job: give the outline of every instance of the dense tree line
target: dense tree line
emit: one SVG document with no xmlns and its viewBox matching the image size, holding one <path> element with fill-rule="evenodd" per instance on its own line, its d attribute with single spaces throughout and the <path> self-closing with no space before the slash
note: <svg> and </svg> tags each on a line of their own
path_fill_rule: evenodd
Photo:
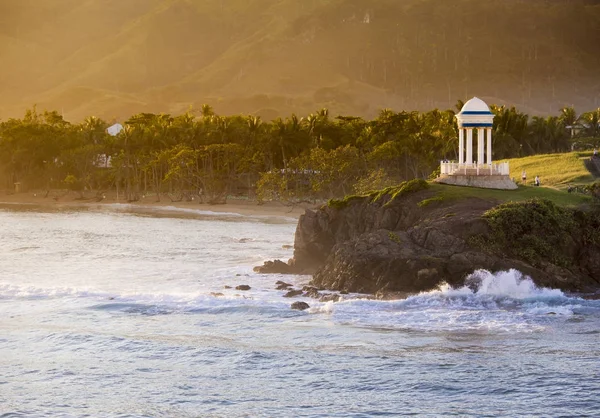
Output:
<svg viewBox="0 0 600 418">
<path fill-rule="evenodd" d="M 13 190 L 16 182 L 24 190 L 68 189 L 83 192 L 116 190 L 122 200 L 133 201 L 152 193 L 159 199 L 167 194 L 171 199 L 198 199 L 203 202 L 218 203 L 233 195 L 260 199 L 308 200 L 323 199 L 384 187 L 406 179 L 427 178 L 438 166 L 440 159 L 457 160 L 457 130 L 454 110 L 419 112 L 381 110 L 377 118 L 370 120 L 347 116 L 332 117 L 326 108 L 301 118 L 295 115 L 266 122 L 255 116 L 222 116 L 215 114 L 210 106 L 206 105 L 199 112 L 189 111 L 179 116 L 143 113 L 130 117 L 116 136 L 107 133 L 108 122 L 91 116 L 77 124 L 68 123 L 57 111 L 38 112 L 35 107 L 27 111 L 22 119 L 10 119 L 0 123 L 0 180 L 6 190 Z M 580 141 L 587 145 L 597 143 L 600 136 L 600 109 L 579 115 L 573 108 L 563 108 L 558 116 L 530 118 L 513 107 L 491 106 L 494 115 L 493 143 L 495 159 L 568 151 Z"/>
</svg>

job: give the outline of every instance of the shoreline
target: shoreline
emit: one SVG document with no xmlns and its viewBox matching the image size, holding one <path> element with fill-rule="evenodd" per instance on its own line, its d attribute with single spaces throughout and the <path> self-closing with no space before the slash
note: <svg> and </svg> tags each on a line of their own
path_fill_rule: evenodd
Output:
<svg viewBox="0 0 600 418">
<path fill-rule="evenodd" d="M 207 215 L 232 214 L 244 216 L 273 217 L 281 217 L 298 219 L 306 210 L 316 208 L 318 204 L 301 203 L 292 205 L 287 205 L 277 201 L 266 202 L 260 205 L 256 201 L 239 199 L 230 199 L 224 204 L 213 205 L 191 201 L 171 201 L 166 195 L 158 202 L 155 195 L 147 196 L 135 202 L 128 202 L 121 199 L 117 200 L 114 192 L 105 192 L 105 198 L 99 201 L 95 198 L 95 194 L 91 192 L 82 199 L 78 193 L 66 193 L 59 196 L 51 193 L 45 198 L 42 192 L 23 192 L 10 194 L 0 192 L 0 205 L 29 205 L 55 209 L 83 207 L 104 207 L 108 208 L 116 206 L 141 211 L 150 209 L 164 212 L 205 211 Z"/>
</svg>

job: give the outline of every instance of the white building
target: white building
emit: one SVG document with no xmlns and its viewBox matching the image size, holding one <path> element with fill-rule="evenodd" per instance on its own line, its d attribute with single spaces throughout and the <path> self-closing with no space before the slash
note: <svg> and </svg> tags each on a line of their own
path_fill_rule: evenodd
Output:
<svg viewBox="0 0 600 418">
<path fill-rule="evenodd" d="M 475 97 L 465 103 L 462 109 L 456 116 L 459 130 L 458 147 L 458 161 L 442 161 L 440 167 L 440 177 L 436 180 L 442 183 L 486 188 L 509 189 L 517 189 L 516 185 L 509 177 L 509 162 L 494 163 L 492 157 L 492 132 L 494 115 L 484 101 Z"/>
<path fill-rule="evenodd" d="M 117 123 L 107 128 L 107 133 L 112 136 L 115 136 L 119 134 L 124 128 L 121 124 Z"/>
</svg>

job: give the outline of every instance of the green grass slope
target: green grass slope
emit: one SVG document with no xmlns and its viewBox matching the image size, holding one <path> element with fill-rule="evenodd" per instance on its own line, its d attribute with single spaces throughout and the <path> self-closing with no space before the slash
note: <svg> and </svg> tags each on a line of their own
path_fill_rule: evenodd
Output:
<svg viewBox="0 0 600 418">
<path fill-rule="evenodd" d="M 572 152 L 568 153 L 537 155 L 509 160 L 511 178 L 514 178 L 519 186 L 517 190 L 501 190 L 454 186 L 435 183 L 431 183 L 431 188 L 442 201 L 473 197 L 488 200 L 492 200 L 499 203 L 510 202 L 520 202 L 533 199 L 547 199 L 560 206 L 577 206 L 593 202 L 589 195 L 567 191 L 568 186 L 585 185 L 593 183 L 595 179 L 586 168 L 584 161 L 591 157 L 592 152 Z M 534 177 L 539 175 L 542 186 L 537 188 L 533 186 Z M 522 184 L 521 175 L 524 170 L 527 175 L 527 184 Z"/>
<path fill-rule="evenodd" d="M 565 190 L 561 190 L 545 187 L 521 186 L 515 190 L 501 190 L 456 186 L 435 183 L 431 183 L 431 190 L 435 191 L 439 201 L 448 202 L 468 198 L 478 198 L 493 201 L 499 204 L 509 202 L 521 202 L 533 199 L 547 199 L 560 206 L 567 207 L 573 207 L 592 202 L 592 198 L 587 195 L 576 193 L 569 193 Z"/>
<path fill-rule="evenodd" d="M 569 153 L 537 155 L 509 160 L 510 168 L 510 176 L 520 184 L 521 180 L 522 172 L 525 171 L 527 176 L 527 184 L 532 186 L 535 176 L 539 176 L 543 186 L 561 189 L 565 189 L 570 185 L 575 185 L 588 184 L 594 181 L 594 177 L 590 173 L 585 166 L 584 161 L 591 157 L 592 152 L 573 152 Z"/>
</svg>

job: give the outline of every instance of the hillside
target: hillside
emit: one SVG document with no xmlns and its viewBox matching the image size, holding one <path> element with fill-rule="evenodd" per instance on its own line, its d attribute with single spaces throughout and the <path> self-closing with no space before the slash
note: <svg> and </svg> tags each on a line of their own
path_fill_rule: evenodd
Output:
<svg viewBox="0 0 600 418">
<path fill-rule="evenodd" d="M 520 158 L 510 159 L 510 176 L 520 182 L 522 173 L 524 170 L 528 178 L 527 183 L 531 185 L 535 176 L 539 176 L 542 182 L 543 186 L 561 189 L 565 189 L 570 185 L 580 185 L 590 183 L 594 181 L 594 177 L 586 167 L 585 163 L 592 155 L 592 152 L 578 152 L 538 155 Z"/>
<path fill-rule="evenodd" d="M 516 105 L 529 114 L 556 113 L 561 106 L 573 105 L 582 112 L 600 106 L 600 83 L 596 77 L 600 62 L 600 7 L 595 1 L 579 0 L 556 2 L 545 0 L 507 1 L 363 0 L 167 0 L 56 0 L 48 3 L 31 0 L 5 0 L 0 3 L 0 118 L 17 116 L 34 103 L 43 108 L 58 109 L 72 122 L 92 114 L 108 119 L 123 118 L 140 111 L 180 113 L 191 105 L 212 104 L 218 113 L 255 113 L 270 117 L 277 114 L 307 113 L 325 105 L 334 113 L 354 114 L 371 117 L 381 108 L 421 110 L 452 107 L 457 99 L 477 95 L 492 103 Z"/>
</svg>

